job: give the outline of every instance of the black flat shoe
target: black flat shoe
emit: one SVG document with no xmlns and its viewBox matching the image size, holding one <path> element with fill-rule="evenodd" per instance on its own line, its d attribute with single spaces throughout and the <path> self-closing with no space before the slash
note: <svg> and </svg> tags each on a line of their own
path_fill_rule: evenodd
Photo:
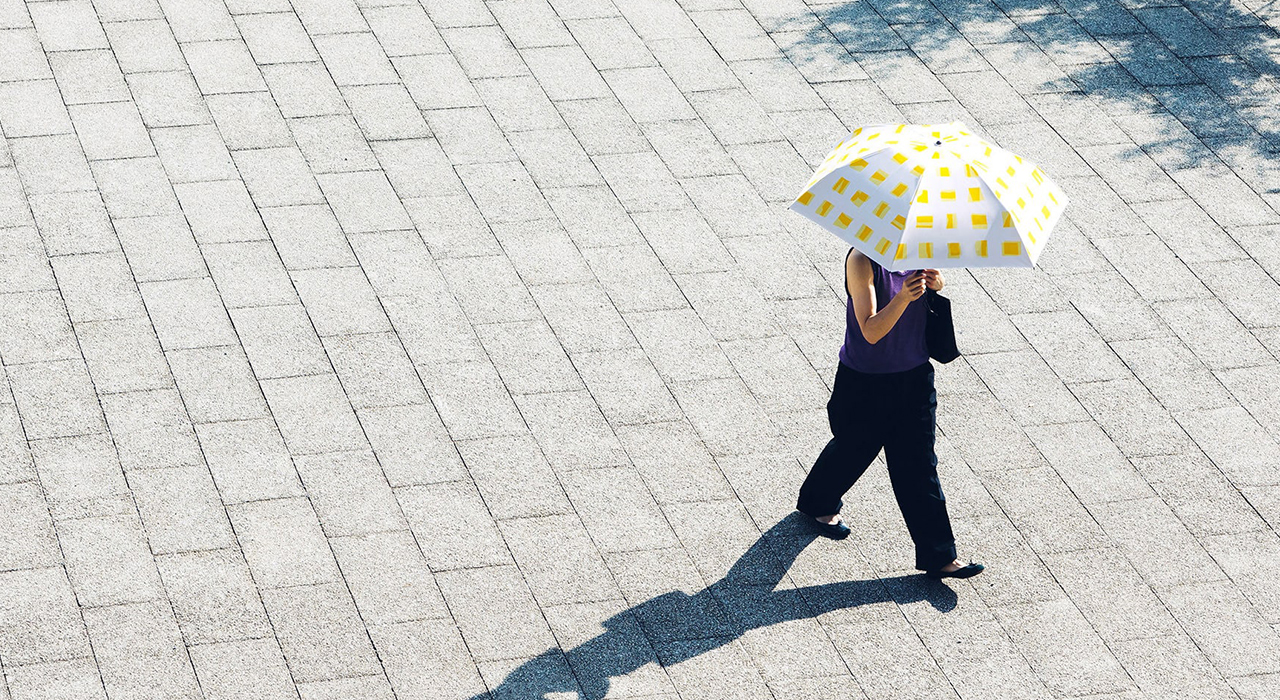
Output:
<svg viewBox="0 0 1280 700">
<path fill-rule="evenodd" d="M 814 518 L 809 518 L 810 521 L 822 536 L 838 540 L 848 537 L 851 532 L 851 530 L 842 520 L 831 524 L 821 522 Z"/>
<path fill-rule="evenodd" d="M 940 569 L 926 572 L 926 576 L 932 579 L 940 580 L 946 578 L 951 578 L 964 579 L 972 577 L 980 573 L 985 569 L 984 565 L 972 562 L 967 565 L 953 571 L 947 571 Z"/>
</svg>

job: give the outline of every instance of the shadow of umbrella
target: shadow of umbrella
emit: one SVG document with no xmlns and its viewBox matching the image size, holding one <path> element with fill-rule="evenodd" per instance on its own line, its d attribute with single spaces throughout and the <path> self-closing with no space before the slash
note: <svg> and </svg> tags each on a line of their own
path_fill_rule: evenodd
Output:
<svg viewBox="0 0 1280 700">
<path fill-rule="evenodd" d="M 670 666 L 734 642 L 749 630 L 873 603 L 926 601 L 942 613 L 954 609 L 958 599 L 953 589 L 919 575 L 841 582 L 796 588 L 774 590 L 798 555 L 817 537 L 795 512 L 765 532 L 735 563 L 724 577 L 694 594 L 674 590 L 641 603 L 602 621 L 603 633 L 565 652 L 555 647 L 515 668 L 491 693 L 491 698 L 542 698 L 551 693 L 579 694 L 585 700 L 598 700 L 606 696 L 612 679 L 624 676 L 655 660 L 650 641 L 662 644 L 661 664 Z M 483 700 L 487 696 L 478 694 L 470 700 Z M 564 667 L 566 657 L 572 672 Z"/>
</svg>

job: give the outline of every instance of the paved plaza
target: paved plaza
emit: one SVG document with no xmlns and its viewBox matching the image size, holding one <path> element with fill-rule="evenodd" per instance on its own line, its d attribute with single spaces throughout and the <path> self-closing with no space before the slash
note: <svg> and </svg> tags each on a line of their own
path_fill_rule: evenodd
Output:
<svg viewBox="0 0 1280 700">
<path fill-rule="evenodd" d="M 1260 0 L 28 0 L 0 3 L 0 700 L 600 700 L 1276 699 L 1280 688 L 1280 2 Z M 846 498 L 849 540 L 819 540 L 792 509 L 799 484 L 829 436 L 826 411 L 844 329 L 843 242 L 785 208 L 832 146 L 859 124 L 954 122 L 1037 162 L 1073 200 L 1035 270 L 946 271 L 963 358 L 938 368 L 940 470 L 962 555 L 988 565 L 981 577 L 943 584 L 922 578 L 880 460 Z"/>
</svg>

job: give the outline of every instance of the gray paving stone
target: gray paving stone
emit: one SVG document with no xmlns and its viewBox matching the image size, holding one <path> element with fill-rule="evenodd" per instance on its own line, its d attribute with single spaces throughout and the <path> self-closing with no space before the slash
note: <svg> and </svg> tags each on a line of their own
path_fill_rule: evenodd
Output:
<svg viewBox="0 0 1280 700">
<path fill-rule="evenodd" d="M 54 567 L 3 572 L 0 577 L 5 583 L 5 604 L 0 622 L 0 639 L 7 663 L 14 665 L 58 661 L 88 656 L 90 652 L 84 626 L 65 572 L 61 567 Z"/>
<path fill-rule="evenodd" d="M 294 287 L 273 246 L 269 241 L 247 241 L 204 245 L 202 250 L 207 266 L 224 304 L 229 309 L 297 303 L 298 299 Z"/>
<path fill-rule="evenodd" d="M 0 309 L 4 310 L 0 336 L 0 353 L 7 364 L 74 359 L 80 354 L 61 294 L 56 291 L 36 291 L 0 295 Z"/>
<path fill-rule="evenodd" d="M 1063 383 L 1048 376 L 1047 366 L 1038 354 L 1025 351 L 971 355 L 968 359 L 969 363 L 1020 425 L 1041 425 L 1082 419 L 1086 414 Z M 1023 387 L 1036 387 L 1025 394 Z"/>
<path fill-rule="evenodd" d="M 1213 298 L 1206 299 L 1171 301 L 1154 305 L 1154 309 L 1188 347 L 1207 365 L 1212 369 L 1269 364 L 1269 359 L 1262 347 L 1248 331 L 1221 302 Z"/>
<path fill-rule="evenodd" d="M 570 514 L 532 518 L 519 518 L 501 521 L 500 527 L 518 566 L 539 606 L 612 600 L 620 595 L 604 562 L 580 520 Z M 550 556 L 553 541 L 556 556 Z"/>
<path fill-rule="evenodd" d="M 206 95 L 257 91 L 267 87 L 264 82 L 243 42 L 238 40 L 192 42 L 182 45 L 182 51 L 202 93 Z"/>
<path fill-rule="evenodd" d="M 304 63 L 260 66 L 261 77 L 266 83 L 281 115 L 288 118 L 341 114 L 345 113 L 346 109 L 338 89 L 322 63 L 317 61 Z"/>
<path fill-rule="evenodd" d="M 56 521 L 73 518 L 118 515 L 133 512 L 134 507 L 110 438 L 104 434 L 77 437 L 40 440 L 31 443 L 31 451 L 50 514 Z"/>
<path fill-rule="evenodd" d="M 268 237 L 244 184 L 237 179 L 213 182 L 185 183 L 173 186 L 197 240 L 201 244 L 262 240 Z"/>
<path fill-rule="evenodd" d="M 465 480 L 397 489 L 396 495 L 429 566 L 436 572 L 465 567 L 483 567 L 507 564 L 513 560 L 496 526 L 492 514 L 473 485 Z"/>
<path fill-rule="evenodd" d="M 287 269 L 296 270 L 326 267 L 342 267 L 351 265 L 356 262 L 338 224 L 331 211 L 325 207 L 314 205 L 302 205 L 259 210 L 278 254 Z"/>
<path fill-rule="evenodd" d="M 1057 312 L 1020 314 L 1011 317 L 1014 323 L 1059 377 L 1069 384 L 1079 382 L 1126 378 L 1131 374 L 1115 353 L 1079 313 L 1071 309 Z"/>
<path fill-rule="evenodd" d="M 1233 690 L 1243 698 L 1253 699 L 1266 697 L 1267 694 L 1276 691 L 1277 674 L 1265 674 L 1263 675 L 1229 679 Z"/>
<path fill-rule="evenodd" d="M 319 174 L 375 170 L 377 161 L 365 138 L 353 118 L 344 114 L 291 118 L 287 121 L 302 152 L 313 171 Z"/>
<path fill-rule="evenodd" d="M 1187 193 L 1220 225 L 1227 227 L 1241 225 L 1254 225 L 1275 223 L 1280 216 L 1266 205 L 1235 173 L 1220 167 L 1207 166 L 1177 171 L 1170 174 Z"/>
<path fill-rule="evenodd" d="M 495 223 L 492 228 L 493 233 L 502 246 L 524 284 L 531 286 L 538 285 L 584 283 L 594 282 L 594 277 L 575 244 L 561 225 L 553 219 L 514 223 Z"/>
<path fill-rule="evenodd" d="M 477 332 L 504 383 L 512 393 L 519 394 L 553 391 L 566 391 L 582 388 L 583 384 L 556 337 L 546 323 L 535 321 L 487 324 L 475 327 Z"/>
<path fill-rule="evenodd" d="M 255 501 L 229 506 L 227 510 L 255 583 L 261 590 L 326 583 L 339 580 L 340 575 L 314 512 L 306 498 L 283 498 L 274 500 Z"/>
<path fill-rule="evenodd" d="M 66 563 L 67 572 L 80 604 L 85 607 L 112 606 L 127 603 L 162 600 L 165 595 L 141 524 L 133 513 L 118 517 L 99 517 L 62 521 L 59 525 L 59 540 Z"/>
<path fill-rule="evenodd" d="M 1252 261 L 1201 263 L 1194 268 L 1197 275 L 1207 284 L 1217 297 L 1223 300 L 1229 310 L 1249 328 L 1280 326 L 1280 320 L 1271 305 L 1266 300 L 1275 289 L 1276 283 L 1262 267 Z"/>
<path fill-rule="evenodd" d="M 404 81 L 405 86 L 420 109 L 434 110 L 450 108 L 476 107 L 483 103 L 475 89 L 467 79 L 457 61 L 449 54 L 419 56 L 407 56 L 394 59 L 393 64 Z"/>
<path fill-rule="evenodd" d="M 290 275 L 319 334 L 324 337 L 350 334 L 383 332 L 391 329 L 390 323 L 364 273 L 358 267 L 345 267 L 294 271 Z"/>
<path fill-rule="evenodd" d="M 1030 650 L 1028 661 L 1041 679 L 1054 693 L 1089 692 L 1117 692 L 1134 688 L 1134 684 L 1116 659 L 1070 601 L 1063 600 L 1020 606 L 1013 609 L 994 608 L 994 612 L 1010 633 L 1015 644 Z M 1063 644 L 1064 637 L 1069 640 L 1069 648 Z"/>
<path fill-rule="evenodd" d="M 191 420 L 196 423 L 258 418 L 268 415 L 261 391 L 257 385 L 247 360 L 237 346 L 223 346 L 186 350 L 171 351 L 166 355 Z"/>
<path fill-rule="evenodd" d="M 249 14 L 236 16 L 235 22 L 257 65 L 265 65 L 277 63 L 304 62 L 319 60 L 319 56 L 297 16 L 293 13 L 282 12 L 278 13 Z"/>
<path fill-rule="evenodd" d="M 178 41 L 183 42 L 205 41 L 218 39 L 229 40 L 238 38 L 236 26 L 226 8 L 220 4 L 205 2 L 175 2 L 171 0 L 164 0 L 161 5 Z"/>
<path fill-rule="evenodd" d="M 364 450 L 311 455 L 297 456 L 294 462 L 327 536 L 332 537 L 399 531 L 407 529 L 398 504 L 372 452 Z"/>
<path fill-rule="evenodd" d="M 6 39 L 6 69 L 2 76 L 5 81 L 27 80 L 52 77 L 47 60 L 42 54 L 42 48 L 40 38 L 30 21 L 28 12 L 23 12 L 28 15 L 22 24 L 6 27 L 4 35 Z"/>
<path fill-rule="evenodd" d="M 176 349 L 201 348 L 236 343 L 236 336 L 214 283 L 210 278 L 195 278 L 143 283 L 138 284 L 160 341 L 160 346 L 169 351 Z"/>
<path fill-rule="evenodd" d="M 1236 485 L 1271 485 L 1280 478 L 1272 464 L 1273 455 L 1280 451 L 1280 447 L 1243 408 L 1233 406 L 1205 411 L 1179 413 L 1175 414 L 1179 422 L 1205 452 Z M 1228 448 L 1231 444 L 1251 444 L 1251 451 L 1247 455 Z"/>
<path fill-rule="evenodd" d="M 950 698 L 960 697 L 947 678 L 898 610 L 888 600 L 887 594 L 873 595 L 863 605 L 852 609 L 832 630 L 833 640 L 843 659 L 852 667 L 859 678 L 866 678 L 865 691 L 872 697 L 900 698 L 924 694 L 931 697 Z M 891 655 L 885 652 L 890 648 L 901 650 Z"/>
<path fill-rule="evenodd" d="M 356 408 L 423 403 L 428 398 L 410 360 L 394 333 L 372 333 L 324 338 L 325 347 L 351 404 Z"/>
<path fill-rule="evenodd" d="M 1146 386 L 1170 410 L 1191 410 L 1221 408 L 1234 403 L 1222 386 L 1185 345 L 1172 338 L 1152 339 L 1116 342 L 1111 346 Z"/>
<path fill-rule="evenodd" d="M 553 468 L 558 472 L 577 469 L 606 467 L 628 463 L 625 452 L 592 397 L 585 391 L 519 395 L 515 397 L 516 404 Z"/>
<path fill-rule="evenodd" d="M 135 280 L 139 282 L 148 282 L 207 277 L 208 272 L 191 229 L 185 220 L 177 216 L 149 216 L 115 220 L 113 224 Z"/>
<path fill-rule="evenodd" d="M 202 466 L 147 470 L 131 473 L 128 479 L 140 512 L 148 531 L 148 540 L 154 555 L 235 546 L 235 539 L 207 468 Z"/>
<path fill-rule="evenodd" d="M 1206 548 L 1260 615 L 1268 622 L 1274 624 L 1278 612 L 1276 595 L 1273 588 L 1267 584 L 1275 559 L 1265 556 L 1276 549 L 1276 538 L 1270 532 L 1262 531 L 1214 536 L 1205 539 Z"/>
<path fill-rule="evenodd" d="M 578 470 L 561 474 L 561 479 L 571 500 L 596 544 L 605 553 L 675 546 L 677 540 L 636 470 L 625 467 L 617 468 Z"/>
<path fill-rule="evenodd" d="M 1179 258 L 1188 264 L 1242 259 L 1247 256 L 1246 252 L 1194 202 L 1186 200 L 1134 205 L 1134 209 Z"/>
<path fill-rule="evenodd" d="M 356 413 L 387 479 L 392 487 L 443 482 L 462 478 L 465 474 L 456 449 L 451 442 L 437 413 L 429 405 L 408 405 L 361 409 Z"/>
<path fill-rule="evenodd" d="M 469 78 L 473 79 L 526 75 L 530 72 L 500 26 L 489 23 L 479 26 L 470 26 L 442 29 L 441 35 Z"/>
<path fill-rule="evenodd" d="M 295 690 L 278 643 L 273 639 L 254 639 L 196 646 L 189 649 L 193 665 L 202 690 L 206 697 L 230 700 L 261 698 L 265 700 L 280 700 L 295 697 Z"/>
<path fill-rule="evenodd" d="M 475 81 L 475 86 L 495 121 L 504 132 L 511 134 L 523 131 L 560 128 L 565 122 L 537 81 L 530 76 L 511 76 Z"/>
<path fill-rule="evenodd" d="M 292 454 L 316 454 L 334 451 L 364 448 L 366 441 L 347 398 L 335 375 L 323 374 L 310 376 L 265 380 L 261 382 L 262 390 Z"/>
<path fill-rule="evenodd" d="M 85 155 L 76 136 L 68 134 L 11 139 L 12 159 L 24 184 L 28 196 L 58 192 L 90 190 L 96 188 Z"/>
<path fill-rule="evenodd" d="M 546 623 L 520 574 L 515 567 L 504 566 L 445 572 L 437 575 L 438 582 L 473 657 L 479 661 L 526 657 L 543 651 L 554 642 Z"/>
<path fill-rule="evenodd" d="M 1123 379 L 1076 385 L 1071 389 L 1077 398 L 1125 455 L 1131 457 L 1177 453 L 1191 445 L 1186 434 L 1163 406 L 1135 379 Z"/>
<path fill-rule="evenodd" d="M 355 697 L 383 700 L 395 697 L 392 692 L 409 696 L 430 694 L 451 700 L 465 700 L 471 697 L 487 697 L 484 683 L 456 626 L 448 620 L 424 621 L 373 627 L 370 632 L 391 686 L 382 680 L 361 679 L 358 685 L 354 678 L 344 687 L 331 685 L 323 690 L 304 688 L 301 697 L 311 700 L 332 700 Z"/>
<path fill-rule="evenodd" d="M 92 396 L 94 391 L 82 361 L 67 360 L 33 363 L 7 368 L 16 406 L 21 417 L 25 434 L 28 440 L 52 437 L 67 437 L 105 431 L 105 425 L 101 412 Z"/>
<path fill-rule="evenodd" d="M 1226 676 L 1233 676 L 1275 672 L 1275 659 L 1274 650 L 1278 640 L 1275 634 L 1229 581 L 1189 584 L 1160 590 L 1161 596 L 1207 658 Z"/>
<path fill-rule="evenodd" d="M 160 390 L 113 394 L 99 399 L 119 455 L 122 468 L 126 471 L 194 465 L 199 466 L 202 462 L 195 436 L 188 416 L 177 392 L 168 388 Z"/>
<path fill-rule="evenodd" d="M 845 46 L 838 43 L 834 36 L 824 29 L 812 29 L 805 31 L 773 32 L 769 35 L 810 84 L 844 81 L 864 80 L 868 78 L 866 72 L 853 60 Z M 736 85 L 729 84 L 722 87 L 732 88 Z M 820 85 L 814 85 L 821 95 Z"/>
<path fill-rule="evenodd" d="M 680 209 L 671 211 L 635 213 L 632 218 L 663 266 L 672 274 L 724 271 L 732 267 L 733 259 L 696 210 L 692 209 Z"/>
<path fill-rule="evenodd" d="M 522 164 L 513 161 L 495 165 L 480 165 L 474 164 L 458 166 L 457 171 L 480 211 L 489 223 L 519 222 L 550 218 L 552 214 L 527 171 Z"/>
<path fill-rule="evenodd" d="M 262 379 L 328 373 L 330 365 L 305 309 L 300 304 L 232 310 L 231 316 L 255 377 Z"/>
<path fill-rule="evenodd" d="M 191 645 L 234 641 L 271 635 L 271 630 L 260 598 L 245 561 L 237 549 L 215 549 L 206 551 L 181 553 L 157 557 L 157 564 L 179 626 L 187 643 Z"/>
<path fill-rule="evenodd" d="M 1138 641 L 1127 642 L 1116 645 L 1116 654 L 1138 685 L 1146 691 L 1180 697 L 1226 698 L 1234 694 L 1224 680 L 1212 668 L 1201 651 L 1185 635 L 1179 634 Z"/>
<path fill-rule="evenodd" d="M 0 111 L 0 123 L 4 128 L 7 137 L 38 136 L 73 133 L 73 125 L 55 82 L 51 80 L 26 80 L 0 84 L 0 96 L 5 99 Z"/>
<path fill-rule="evenodd" d="M 681 381 L 727 377 L 732 375 L 732 367 L 723 351 L 710 334 L 702 320 L 690 308 L 629 313 L 627 323 L 658 372 L 666 380 Z"/>
<path fill-rule="evenodd" d="M 1153 586 L 1163 586 L 1216 581 L 1224 578 L 1223 573 L 1160 499 L 1144 499 L 1110 504 L 1093 509 L 1095 516 L 1146 580 Z"/>
<path fill-rule="evenodd" d="M 1050 469 L 1033 468 L 984 473 L 980 483 L 990 492 L 1005 514 L 1024 536 L 1032 549 L 1043 557 L 1048 554 L 1108 545 L 1108 539 L 1069 486 L 1058 473 Z M 950 481 L 947 481 L 948 491 L 952 491 Z"/>
<path fill-rule="evenodd" d="M 246 142 L 238 139 L 273 136 L 278 140 L 278 132 L 273 133 L 272 128 L 278 125 L 267 120 L 276 111 L 273 103 L 269 110 L 257 101 L 270 98 L 263 93 L 210 96 L 207 102 L 201 95 L 193 79 L 179 59 L 178 70 L 154 72 L 129 73 L 127 79 L 143 123 L 150 128 L 202 125 L 209 124 L 211 110 L 221 128 L 225 122 L 224 131 L 228 140 L 227 145 L 233 148 Z M 237 123 L 234 117 L 226 114 L 224 106 L 230 104 L 250 104 L 256 106 L 264 121 L 254 127 L 243 127 L 243 120 Z M 247 135 L 232 131 L 232 127 L 244 130 L 253 129 Z"/>
<path fill-rule="evenodd" d="M 978 472 L 1025 468 L 1044 465 L 1043 460 L 1023 431 L 1009 429 L 1016 422 L 1007 410 L 989 393 L 967 393 L 948 396 L 939 413 L 938 422 L 944 434 L 957 448 L 972 468 Z"/>
<path fill-rule="evenodd" d="M 362 31 L 366 26 L 362 19 L 357 4 L 348 0 L 311 0 L 295 7 L 303 24 L 312 35 Z"/>
<path fill-rule="evenodd" d="M 679 418 L 681 413 L 669 391 L 644 353 L 636 348 L 577 353 L 571 357 L 573 364 L 600 407 L 606 418 L 613 426 L 645 423 Z"/>
<path fill-rule="evenodd" d="M 263 590 L 263 600 L 278 635 L 292 677 L 298 682 L 316 681 L 378 673 L 381 669 L 372 645 L 346 588 L 339 584 L 320 584 L 281 590 Z"/>
<path fill-rule="evenodd" d="M 1157 86 L 1183 84 L 1195 82 L 1195 75 L 1181 61 L 1153 36 L 1146 34 L 1134 34 L 1119 36 L 1102 36 L 1096 38 L 1120 64 L 1145 86 Z"/>
<path fill-rule="evenodd" d="M 55 566 L 62 563 L 53 526 L 38 483 L 29 483 L 10 484 L 0 487 L 0 498 L 5 504 L 4 526 L 3 531 L 4 553 L 0 560 L 0 567 L 5 570 L 37 568 Z"/>
<path fill-rule="evenodd" d="M 289 130 L 280 110 L 267 93 L 243 93 L 231 95 L 210 96 L 206 102 L 228 148 L 232 149 L 261 148 L 278 148 L 292 145 Z M 144 110 L 144 122 L 147 117 Z"/>
<path fill-rule="evenodd" d="M 67 312 L 73 322 L 140 317 L 145 313 L 124 256 L 115 253 L 61 256 L 51 261 L 56 276 L 67 308 Z"/>
<path fill-rule="evenodd" d="M 185 652 L 181 635 L 167 606 L 155 603 L 141 603 L 88 610 L 84 615 L 103 681 L 109 695 L 182 698 L 197 698 L 202 697 L 189 658 Z"/>
<path fill-rule="evenodd" d="M 1152 496 L 1151 488 L 1131 466 L 1102 430 L 1091 422 L 1048 426 L 1034 426 L 1028 429 L 1029 436 L 1041 452 L 1086 507 L 1098 503 L 1121 501 Z"/>
<path fill-rule="evenodd" d="M 441 53 L 448 51 L 438 32 L 420 5 L 402 5 L 386 7 L 365 7 L 362 12 L 368 25 L 378 39 L 385 53 L 392 57 L 430 53 Z"/>
<path fill-rule="evenodd" d="M 607 187 L 566 187 L 545 189 L 543 193 L 567 233 L 580 248 L 615 246 L 642 242 L 638 230 L 612 192 Z"/>
<path fill-rule="evenodd" d="M 300 151 L 295 148 L 266 148 L 236 151 L 234 163 L 257 207 L 275 207 L 289 205 L 318 204 L 325 201 Z M 262 212 L 265 220 L 267 209 Z"/>
<path fill-rule="evenodd" d="M 458 304 L 451 300 L 444 300 L 428 315 L 423 315 L 421 302 L 413 297 L 386 297 L 381 300 L 411 359 L 417 362 L 479 360 L 483 358 L 482 349 Z"/>
<path fill-rule="evenodd" d="M 378 625 L 447 617 L 448 613 L 430 570 L 412 535 L 407 530 L 358 536 L 332 538 L 330 542 L 365 625 Z"/>
<path fill-rule="evenodd" d="M 0 288 L 5 293 L 56 289 L 57 285 L 39 233 L 33 226 L 6 228 L 3 234 L 4 249 L 0 256 L 0 270 L 3 270 L 3 284 Z"/>
<path fill-rule="evenodd" d="M 88 658 L 25 665 L 9 669 L 8 689 L 3 697 L 30 698 L 41 697 L 59 700 L 78 698 L 97 700 L 105 698 L 101 677 L 95 663 Z"/>
<path fill-rule="evenodd" d="M 578 15 L 556 8 L 544 0 L 535 0 L 508 6 L 493 6 L 488 8 L 516 49 L 532 48 L 548 46 L 562 46 L 574 43 L 574 38 L 566 29 L 562 20 L 570 20 L 579 19 Z"/>
</svg>

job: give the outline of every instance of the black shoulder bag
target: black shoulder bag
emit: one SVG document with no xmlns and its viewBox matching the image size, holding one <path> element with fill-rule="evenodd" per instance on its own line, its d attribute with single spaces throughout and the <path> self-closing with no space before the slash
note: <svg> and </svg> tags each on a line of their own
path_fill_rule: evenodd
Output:
<svg viewBox="0 0 1280 700">
<path fill-rule="evenodd" d="M 947 363 L 957 358 L 960 354 L 956 342 L 950 300 L 933 290 L 927 289 L 925 295 L 926 307 L 927 311 L 925 329 L 926 343 L 929 356 L 941 363 Z"/>
</svg>

